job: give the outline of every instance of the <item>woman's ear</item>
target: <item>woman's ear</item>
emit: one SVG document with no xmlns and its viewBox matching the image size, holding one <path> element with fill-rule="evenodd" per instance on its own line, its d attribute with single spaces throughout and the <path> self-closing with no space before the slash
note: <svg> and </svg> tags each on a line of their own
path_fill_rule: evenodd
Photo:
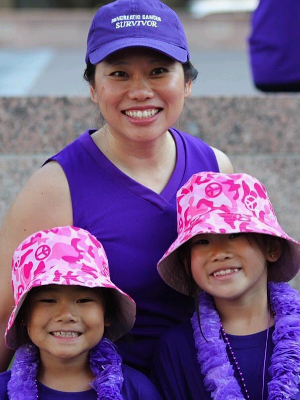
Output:
<svg viewBox="0 0 300 400">
<path fill-rule="evenodd" d="M 107 327 L 111 326 L 111 322 L 110 318 L 105 317 L 104 320 L 104 326 Z"/>
<path fill-rule="evenodd" d="M 185 99 L 189 97 L 191 93 L 192 85 L 192 81 L 189 81 L 185 83 L 184 96 Z"/>
<path fill-rule="evenodd" d="M 280 257 L 282 253 L 282 247 L 281 242 L 278 238 L 272 237 L 270 237 L 267 242 L 267 253 L 266 258 L 269 262 L 273 262 L 277 261 Z"/>
<path fill-rule="evenodd" d="M 95 83 L 93 82 L 91 83 L 90 83 L 89 87 L 91 100 L 95 103 L 98 103 L 98 98 L 97 91 L 95 85 Z"/>
</svg>

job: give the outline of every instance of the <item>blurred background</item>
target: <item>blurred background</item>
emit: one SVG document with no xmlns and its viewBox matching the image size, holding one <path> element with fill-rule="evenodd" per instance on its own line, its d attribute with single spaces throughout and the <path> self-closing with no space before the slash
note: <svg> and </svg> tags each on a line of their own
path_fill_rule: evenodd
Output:
<svg viewBox="0 0 300 400">
<path fill-rule="evenodd" d="M 0 96 L 32 96 L 36 95 L 73 96 L 88 96 L 88 88 L 82 77 L 84 62 L 86 37 L 93 14 L 101 5 L 111 2 L 103 0 L 0 0 Z M 260 95 L 252 83 L 247 52 L 247 39 L 249 34 L 251 13 L 257 5 L 258 0 L 164 0 L 168 5 L 177 11 L 185 28 L 190 48 L 192 61 L 200 73 L 192 91 L 192 96 L 203 96 Z"/>
</svg>

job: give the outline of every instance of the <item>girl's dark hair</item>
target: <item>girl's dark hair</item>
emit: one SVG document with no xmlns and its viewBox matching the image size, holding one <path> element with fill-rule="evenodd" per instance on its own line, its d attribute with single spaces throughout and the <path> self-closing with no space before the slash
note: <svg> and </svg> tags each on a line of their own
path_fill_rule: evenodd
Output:
<svg viewBox="0 0 300 400">
<path fill-rule="evenodd" d="M 196 69 L 190 61 L 186 61 L 188 62 L 182 64 L 184 73 L 185 83 L 192 82 L 196 80 L 198 73 L 197 69 Z M 83 75 L 84 80 L 85 80 L 90 84 L 94 84 L 95 79 L 95 75 L 96 65 L 91 64 L 89 60 Z"/>
<path fill-rule="evenodd" d="M 30 298 L 34 292 L 40 289 L 40 287 L 36 287 L 31 290 L 28 294 L 16 318 L 15 324 L 16 332 L 16 342 L 13 348 L 18 348 L 24 345 L 32 343 L 27 331 L 27 326 L 28 320 L 30 316 Z M 124 325 L 124 320 L 123 315 L 121 311 L 120 304 L 117 298 L 117 293 L 114 289 L 102 288 L 95 288 L 92 290 L 98 290 L 104 296 L 105 312 L 105 318 L 108 322 L 113 321 L 118 324 L 119 323 Z M 104 331 L 104 337 L 106 334 L 104 329 Z"/>
<path fill-rule="evenodd" d="M 186 278 L 186 290 L 189 296 L 193 297 L 194 301 L 195 309 L 197 316 L 200 331 L 204 337 L 202 330 L 200 318 L 199 305 L 199 301 L 198 296 L 199 290 L 198 286 L 193 278 L 191 270 L 191 254 L 190 241 L 186 242 L 178 248 L 178 252 L 179 268 L 183 268 L 185 272 Z"/>
</svg>

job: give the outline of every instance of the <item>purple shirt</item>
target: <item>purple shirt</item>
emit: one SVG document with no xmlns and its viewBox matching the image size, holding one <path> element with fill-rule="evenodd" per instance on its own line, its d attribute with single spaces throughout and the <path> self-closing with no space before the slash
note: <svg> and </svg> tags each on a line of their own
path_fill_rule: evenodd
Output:
<svg viewBox="0 0 300 400">
<path fill-rule="evenodd" d="M 149 379 L 141 373 L 123 364 L 123 371 L 124 381 L 121 393 L 124 400 L 162 400 L 161 397 Z M 97 394 L 93 389 L 82 392 L 63 392 L 51 389 L 38 382 L 38 400 L 45 400 L 97 400 Z M 0 374 L 0 400 L 8 400 L 7 389 L 7 385 L 10 378 L 10 371 L 8 371 Z M 29 400 L 24 398 L 23 400 Z"/>
<path fill-rule="evenodd" d="M 192 312 L 193 301 L 188 297 L 176 292 L 164 283 L 157 273 L 156 264 L 177 236 L 176 217 L 176 191 L 195 173 L 201 171 L 219 171 L 215 155 L 211 148 L 199 139 L 173 129 L 171 131 L 176 144 L 177 154 L 176 165 L 171 178 L 162 192 L 158 194 L 135 181 L 121 171 L 104 156 L 89 135 L 94 131 L 88 131 L 52 158 L 62 166 L 68 180 L 72 201 L 74 225 L 90 231 L 103 245 L 108 257 L 112 281 L 134 299 L 137 304 L 137 316 L 136 323 L 130 334 L 117 342 L 119 352 L 125 362 L 137 368 L 150 367 L 155 342 L 163 331 L 189 318 Z"/>
<path fill-rule="evenodd" d="M 284 84 L 296 82 L 300 82 L 300 2 L 296 0 L 260 0 L 259 6 L 253 14 L 252 21 L 252 32 L 249 39 L 251 64 L 254 81 L 257 84 Z"/>
<path fill-rule="evenodd" d="M 211 400 L 211 393 L 206 390 L 203 381 L 204 377 L 201 372 L 197 359 L 192 327 L 191 322 L 189 321 L 171 329 L 160 338 L 158 346 L 154 356 L 152 380 L 161 391 L 166 400 Z M 227 334 L 231 345 L 233 349 L 246 382 L 247 388 L 251 399 L 261 399 L 262 383 L 262 377 L 266 336 L 266 331 L 255 334 L 244 336 L 236 336 Z M 270 360 L 274 347 L 272 340 L 272 334 L 275 328 L 271 326 L 269 334 L 266 361 L 265 385 L 264 396 L 263 400 L 267 400 L 267 384 L 270 380 L 270 374 L 267 372 L 270 365 Z"/>
</svg>

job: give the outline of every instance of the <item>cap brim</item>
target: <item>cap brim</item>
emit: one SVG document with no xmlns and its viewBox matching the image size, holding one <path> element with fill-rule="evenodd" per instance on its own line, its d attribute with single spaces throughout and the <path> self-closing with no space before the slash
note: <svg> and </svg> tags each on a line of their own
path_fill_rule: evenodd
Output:
<svg viewBox="0 0 300 400">
<path fill-rule="evenodd" d="M 99 48 L 93 51 L 86 57 L 86 63 L 88 58 L 90 62 L 95 65 L 102 61 L 108 56 L 112 54 L 117 51 L 127 48 L 134 47 L 144 47 L 152 49 L 161 52 L 170 57 L 181 63 L 186 63 L 189 59 L 189 54 L 187 50 L 178 46 L 166 42 L 162 42 L 154 39 L 148 39 L 140 37 L 141 38 L 126 38 L 115 41 L 112 43 L 107 43 Z"/>
</svg>

